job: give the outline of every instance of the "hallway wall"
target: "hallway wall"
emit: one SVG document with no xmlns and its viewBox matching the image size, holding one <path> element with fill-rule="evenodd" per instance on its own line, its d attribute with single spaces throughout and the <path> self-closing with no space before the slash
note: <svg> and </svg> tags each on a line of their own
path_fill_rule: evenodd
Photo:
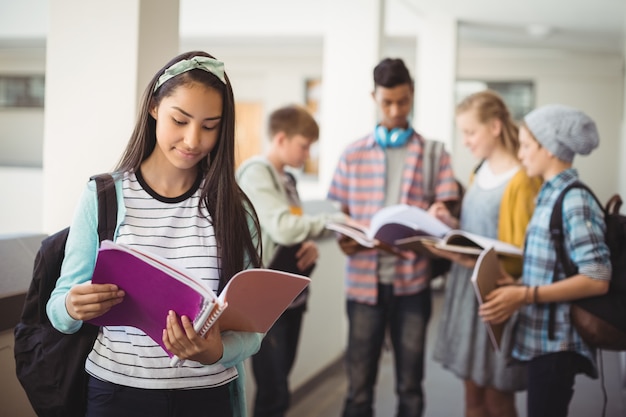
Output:
<svg viewBox="0 0 626 417">
<path fill-rule="evenodd" d="M 622 132 L 622 125 L 624 118 L 624 56 L 617 54 L 586 53 L 536 49 L 506 48 L 498 48 L 472 45 L 460 46 L 457 79 L 470 79 L 499 81 L 530 80 L 535 86 L 536 106 L 558 103 L 576 107 L 588 113 L 596 122 L 600 136 L 600 146 L 588 156 L 577 156 L 574 160 L 574 166 L 578 168 L 581 176 L 596 192 L 601 201 L 606 201 L 614 193 L 620 190 L 620 173 L 624 159 L 620 157 L 623 139 Z M 470 172 L 477 161 L 473 160 L 458 138 L 453 151 L 453 161 L 456 174 L 464 180 L 468 178 Z"/>
<path fill-rule="evenodd" d="M 623 120 L 626 119 L 624 107 L 625 88 L 623 70 L 624 56 L 605 54 L 577 54 L 551 51 L 498 49 L 473 46 L 460 48 L 457 78 L 462 79 L 519 80 L 535 81 L 537 105 L 558 102 L 579 107 L 587 112 L 597 121 L 601 136 L 601 147 L 588 157 L 577 157 L 575 163 L 582 175 L 598 192 L 600 198 L 604 200 L 612 193 L 626 187 L 621 162 L 625 153 Z M 255 45 L 247 46 L 227 41 L 184 41 L 181 50 L 210 47 L 227 62 L 237 100 L 262 102 L 265 114 L 275 107 L 292 102 L 304 102 L 304 80 L 321 76 L 321 41 L 309 38 L 282 48 Z M 0 186 L 7 201 L 22 201 L 29 207 L 28 216 L 15 217 L 12 213 L 16 208 L 0 207 L 0 233 L 12 233 L 26 231 L 41 231 L 42 223 L 37 211 L 41 206 L 41 179 L 36 178 L 41 173 L 37 167 L 27 169 L 29 182 L 22 185 L 15 178 L 25 169 L 4 166 L 0 171 Z M 39 111 L 27 109 L 0 112 L 0 143 L 27 144 L 41 139 L 34 136 L 36 129 L 42 129 L 43 118 Z M 24 58 L 21 52 L 0 49 L 0 73 L 16 71 L 27 73 L 43 73 L 45 66 L 45 56 Z M 459 142 L 454 142 L 453 153 L 454 168 L 458 177 L 465 181 L 476 162 Z M 307 177 L 300 180 L 301 193 L 304 199 L 318 199 L 324 197 L 327 185 L 321 184 L 314 178 Z M 406 57 L 407 63 L 412 63 L 415 52 L 412 42 L 396 42 L 387 47 L 395 56 Z M 320 169 L 333 172 L 334 163 L 323 165 Z M 331 132 L 325 132 L 322 124 L 322 141 L 325 136 L 334 141 Z M 593 169 L 599 164 L 603 166 L 603 170 Z M 66 213 L 68 223 L 72 213 Z M 115 161 L 107 161 L 111 167 Z M 369 92 L 370 86 L 363 86 Z"/>
</svg>

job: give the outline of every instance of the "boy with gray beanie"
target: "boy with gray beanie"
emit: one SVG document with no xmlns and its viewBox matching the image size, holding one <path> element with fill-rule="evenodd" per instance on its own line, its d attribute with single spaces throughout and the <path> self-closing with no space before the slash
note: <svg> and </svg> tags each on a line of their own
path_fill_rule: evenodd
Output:
<svg viewBox="0 0 626 417">
<path fill-rule="evenodd" d="M 588 191 L 575 187 L 566 193 L 563 202 L 563 219 L 564 247 L 573 264 L 577 266 L 578 273 L 568 277 L 560 264 L 556 266 L 557 256 L 549 228 L 550 217 L 558 196 L 570 184 L 578 180 L 578 173 L 571 165 L 576 154 L 587 155 L 599 145 L 599 138 L 595 123 L 588 115 L 576 109 L 561 105 L 549 105 L 534 110 L 527 115 L 521 128 L 519 157 L 529 176 L 540 176 L 544 182 L 537 199 L 537 204 L 526 233 L 523 270 L 521 285 L 502 286 L 490 293 L 479 311 L 483 320 L 496 323 L 505 321 L 519 308 L 519 312 L 514 346 L 512 354 L 513 358 L 526 364 L 528 373 L 527 417 L 567 417 L 576 374 L 581 373 L 597 378 L 595 351 L 583 341 L 570 320 L 569 301 L 607 293 L 611 274 L 610 252 L 605 243 L 605 226 L 602 209 Z M 555 305 L 554 334 L 549 331 L 549 304 Z M 503 272 L 502 283 L 513 283 L 512 278 Z"/>
</svg>

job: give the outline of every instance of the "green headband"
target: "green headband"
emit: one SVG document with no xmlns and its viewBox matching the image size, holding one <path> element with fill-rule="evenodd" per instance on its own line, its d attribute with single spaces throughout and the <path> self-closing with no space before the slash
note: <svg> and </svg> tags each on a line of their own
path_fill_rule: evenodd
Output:
<svg viewBox="0 0 626 417">
<path fill-rule="evenodd" d="M 168 80 L 183 73 L 193 69 L 200 69 L 210 73 L 218 77 L 222 83 L 226 84 L 224 72 L 224 65 L 221 61 L 211 58 L 203 56 L 195 56 L 189 59 L 185 59 L 178 62 L 167 68 L 163 74 L 159 78 L 155 86 L 153 91 L 155 91 Z"/>
</svg>

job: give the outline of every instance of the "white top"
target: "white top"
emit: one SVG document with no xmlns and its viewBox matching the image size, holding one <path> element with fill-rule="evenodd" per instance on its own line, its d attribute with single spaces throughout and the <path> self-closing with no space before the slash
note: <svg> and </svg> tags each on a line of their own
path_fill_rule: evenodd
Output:
<svg viewBox="0 0 626 417">
<path fill-rule="evenodd" d="M 218 262 L 215 235 L 207 210 L 198 211 L 200 188 L 177 198 L 165 198 L 158 195 L 145 184 L 141 183 L 133 173 L 123 179 L 123 197 L 127 212 L 120 226 L 116 241 L 143 249 L 173 261 L 178 261 L 217 292 L 219 281 Z M 223 385 L 237 378 L 237 370 L 219 365 L 205 365 L 187 360 L 181 368 L 171 368 L 169 357 L 161 347 L 141 330 L 126 326 L 104 326 L 85 365 L 87 372 L 97 378 L 117 384 L 139 388 L 160 389 L 205 388 Z M 162 317 L 164 329 L 166 317 Z"/>
<path fill-rule="evenodd" d="M 495 188 L 507 182 L 517 173 L 520 168 L 519 166 L 513 168 L 509 170 L 499 174 L 495 174 L 492 170 L 488 161 L 484 161 L 481 165 L 476 174 L 474 181 L 483 189 L 487 190 Z"/>
</svg>

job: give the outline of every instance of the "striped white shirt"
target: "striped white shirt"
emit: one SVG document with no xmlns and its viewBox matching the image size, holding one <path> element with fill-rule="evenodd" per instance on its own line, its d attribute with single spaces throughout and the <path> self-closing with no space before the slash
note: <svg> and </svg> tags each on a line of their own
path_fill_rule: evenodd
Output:
<svg viewBox="0 0 626 417">
<path fill-rule="evenodd" d="M 138 247 L 178 263 L 203 280 L 217 293 L 219 278 L 217 250 L 214 230 L 207 209 L 198 210 L 201 188 L 198 182 L 188 193 L 176 198 L 166 198 L 158 195 L 144 182 L 140 174 L 126 173 L 123 182 L 123 197 L 127 212 L 118 231 L 117 242 Z M 222 385 L 231 381 L 238 376 L 235 368 L 225 368 L 221 365 L 205 365 L 187 360 L 181 368 L 169 367 L 170 358 L 159 345 L 138 328 L 124 326 L 104 326 L 101 330 L 93 349 L 88 358 L 86 365 L 87 372 L 100 379 L 121 385 L 151 389 L 175 389 L 204 388 Z M 167 318 L 163 317 L 163 329 Z"/>
</svg>

